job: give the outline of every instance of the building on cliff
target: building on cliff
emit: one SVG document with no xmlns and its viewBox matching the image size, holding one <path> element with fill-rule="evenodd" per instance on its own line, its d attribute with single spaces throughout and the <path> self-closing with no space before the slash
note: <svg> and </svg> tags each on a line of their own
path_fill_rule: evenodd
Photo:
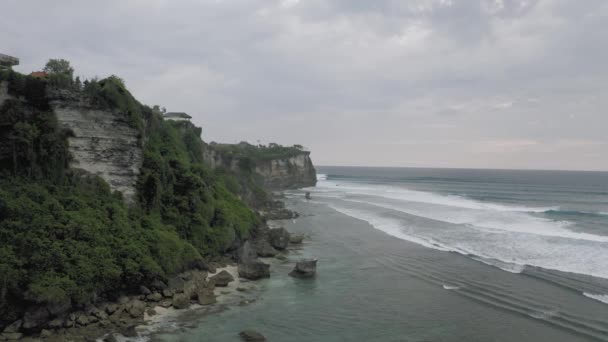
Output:
<svg viewBox="0 0 608 342">
<path fill-rule="evenodd" d="M 0 69 L 5 68 L 11 68 L 12 66 L 19 65 L 19 59 L 15 57 L 3 54 L 0 53 Z"/>
<path fill-rule="evenodd" d="M 192 117 L 186 113 L 184 112 L 168 112 L 163 115 L 164 119 L 168 120 L 177 121 L 189 121 Z"/>
</svg>

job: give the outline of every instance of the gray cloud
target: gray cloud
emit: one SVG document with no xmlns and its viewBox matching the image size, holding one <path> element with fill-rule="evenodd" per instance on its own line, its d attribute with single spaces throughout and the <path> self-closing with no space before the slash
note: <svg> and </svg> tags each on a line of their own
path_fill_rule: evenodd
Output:
<svg viewBox="0 0 608 342">
<path fill-rule="evenodd" d="M 608 3 L 601 0 L 578 2 L 563 0 L 418 0 L 414 1 L 312 0 L 140 0 L 78 1 L 8 0 L 0 17 L 0 38 L 3 52 L 19 56 L 23 64 L 17 69 L 26 72 L 41 68 L 49 57 L 69 58 L 80 74 L 87 77 L 116 74 L 124 78 L 132 92 L 145 103 L 162 105 L 172 110 L 185 110 L 192 114 L 196 123 L 203 126 L 204 139 L 231 142 L 242 140 L 303 144 L 313 149 L 313 157 L 318 164 L 587 169 L 608 169 L 607 100 Z"/>
</svg>

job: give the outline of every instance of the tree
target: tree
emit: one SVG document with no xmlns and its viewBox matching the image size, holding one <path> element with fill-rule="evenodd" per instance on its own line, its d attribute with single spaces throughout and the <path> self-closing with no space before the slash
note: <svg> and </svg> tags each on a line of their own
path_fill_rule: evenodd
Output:
<svg viewBox="0 0 608 342">
<path fill-rule="evenodd" d="M 43 70 L 49 74 L 62 74 L 67 76 L 71 79 L 73 77 L 74 69 L 70 66 L 70 62 L 64 59 L 50 59 L 46 64 Z"/>
<path fill-rule="evenodd" d="M 49 80 L 50 84 L 59 87 L 64 87 L 71 86 L 73 82 L 73 78 L 74 70 L 68 61 L 64 59 L 50 59 L 46 64 L 43 70 L 49 74 Z"/>
</svg>

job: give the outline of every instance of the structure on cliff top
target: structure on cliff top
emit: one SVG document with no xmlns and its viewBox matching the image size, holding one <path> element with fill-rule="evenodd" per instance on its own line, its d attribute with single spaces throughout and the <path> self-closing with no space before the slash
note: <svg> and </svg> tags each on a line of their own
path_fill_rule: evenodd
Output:
<svg viewBox="0 0 608 342">
<path fill-rule="evenodd" d="M 19 59 L 15 57 L 3 54 L 0 53 L 0 69 L 5 68 L 11 68 L 12 66 L 19 65 Z"/>
<path fill-rule="evenodd" d="M 186 113 L 184 112 L 168 112 L 163 115 L 164 119 L 168 120 L 179 121 L 189 121 L 192 117 Z"/>
</svg>

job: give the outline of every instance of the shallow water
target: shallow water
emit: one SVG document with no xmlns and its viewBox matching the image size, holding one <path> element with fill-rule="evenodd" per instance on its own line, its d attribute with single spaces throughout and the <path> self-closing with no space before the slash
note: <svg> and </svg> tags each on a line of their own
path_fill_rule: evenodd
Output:
<svg viewBox="0 0 608 342">
<path fill-rule="evenodd" d="M 430 177 L 426 180 L 401 173 L 396 182 L 394 173 L 364 170 L 322 170 L 330 175 L 312 190 L 312 201 L 304 201 L 302 191 L 291 192 L 289 202 L 303 217 L 284 223 L 289 231 L 310 234 L 302 249 L 292 252 L 287 262 L 274 265 L 271 279 L 258 282 L 257 302 L 244 306 L 231 306 L 222 312 L 190 321 L 189 328 L 154 337 L 163 341 L 239 341 L 238 332 L 245 329 L 256 329 L 274 341 L 608 341 L 608 282 L 600 277 L 607 270 L 605 221 L 599 212 L 606 210 L 601 178 L 581 180 L 574 177 L 572 184 L 557 184 L 572 175 L 497 175 L 478 174 L 476 178 L 455 174 Z M 317 279 L 312 280 L 293 279 L 287 275 L 299 257 L 319 258 Z M 561 217 L 572 211 L 579 212 L 580 220 Z M 592 220 L 586 212 L 598 214 Z"/>
</svg>

